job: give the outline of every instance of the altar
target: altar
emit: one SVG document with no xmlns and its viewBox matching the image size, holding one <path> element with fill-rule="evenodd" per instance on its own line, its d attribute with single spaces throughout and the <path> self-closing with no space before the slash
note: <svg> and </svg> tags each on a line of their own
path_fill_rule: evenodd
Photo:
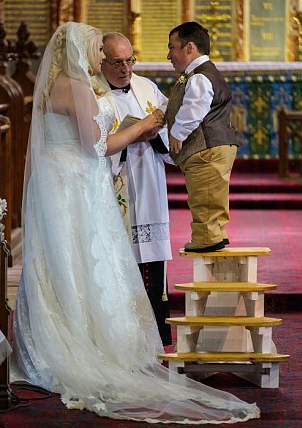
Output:
<svg viewBox="0 0 302 428">
<path fill-rule="evenodd" d="M 216 65 L 228 82 L 233 96 L 232 121 L 237 130 L 239 140 L 242 144 L 237 157 L 247 159 L 278 159 L 278 113 L 282 107 L 292 110 L 302 110 L 302 62 L 217 62 Z M 172 65 L 167 62 L 138 62 L 134 67 L 134 72 L 149 78 L 155 82 L 166 96 L 168 97 L 177 77 Z M 299 140 L 289 141 L 289 158 L 301 159 L 301 144 Z"/>
</svg>

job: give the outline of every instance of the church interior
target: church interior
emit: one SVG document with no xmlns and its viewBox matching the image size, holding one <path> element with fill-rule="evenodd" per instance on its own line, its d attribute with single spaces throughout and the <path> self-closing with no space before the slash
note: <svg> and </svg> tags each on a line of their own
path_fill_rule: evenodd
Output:
<svg viewBox="0 0 302 428">
<path fill-rule="evenodd" d="M 190 216 L 184 179 L 179 169 L 172 165 L 166 165 L 166 171 L 173 259 L 168 262 L 168 288 L 173 320 L 184 315 L 194 316 L 201 310 L 210 316 L 216 314 L 248 315 L 252 318 L 270 317 L 271 323 L 264 335 L 265 326 L 254 325 L 229 327 L 221 326 L 212 353 L 221 354 L 208 360 L 194 360 L 195 348 L 190 345 L 185 328 L 173 323 L 173 346 L 167 347 L 165 363 L 188 376 L 198 377 L 201 361 L 208 376 L 200 377 L 201 382 L 233 393 L 250 402 L 256 401 L 262 411 L 260 419 L 238 424 L 243 428 L 302 427 L 301 384 L 302 258 L 302 0 L 164 0 L 35 0 L 7 0 L 0 2 L 0 160 L 0 198 L 7 201 L 7 213 L 0 221 L 1 262 L 0 267 L 0 330 L 9 340 L 15 299 L 22 270 L 22 234 L 21 227 L 23 178 L 28 138 L 30 130 L 35 78 L 45 46 L 58 26 L 68 21 L 83 22 L 101 28 L 103 32 L 120 31 L 131 41 L 137 61 L 133 68 L 134 73 L 150 78 L 168 98 L 178 76 L 167 59 L 169 30 L 182 22 L 196 21 L 208 29 L 211 37 L 211 59 L 226 79 L 232 94 L 232 118 L 241 145 L 236 158 L 230 182 L 230 252 L 221 256 L 189 257 L 181 250 L 190 233 Z M 12 393 L 22 395 L 18 388 L 9 384 L 9 358 L 0 365 L 0 428 L 41 427 L 51 428 L 72 426 L 146 428 L 147 423 L 104 421 L 88 412 L 66 410 L 56 395 L 32 391 L 19 407 L 7 410 Z M 214 284 L 216 280 L 229 289 L 190 289 L 190 284 Z M 234 354 L 233 343 L 239 344 L 240 352 L 245 354 L 245 361 L 238 353 L 224 360 L 228 351 Z M 205 330 L 204 342 L 213 340 L 213 327 L 209 324 Z M 190 359 L 178 358 L 176 350 L 180 353 L 191 353 Z"/>
</svg>

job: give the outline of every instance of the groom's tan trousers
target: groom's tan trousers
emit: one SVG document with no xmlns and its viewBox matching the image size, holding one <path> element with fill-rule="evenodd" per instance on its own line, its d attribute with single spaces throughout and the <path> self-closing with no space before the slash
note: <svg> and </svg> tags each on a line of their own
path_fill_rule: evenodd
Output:
<svg viewBox="0 0 302 428">
<path fill-rule="evenodd" d="M 224 145 L 201 151 L 191 156 L 179 165 L 184 176 L 188 195 L 188 204 L 192 214 L 191 231 L 192 235 L 191 240 L 201 248 L 210 246 L 228 238 L 225 226 L 229 221 L 229 186 L 231 170 L 237 153 L 237 145 Z"/>
</svg>

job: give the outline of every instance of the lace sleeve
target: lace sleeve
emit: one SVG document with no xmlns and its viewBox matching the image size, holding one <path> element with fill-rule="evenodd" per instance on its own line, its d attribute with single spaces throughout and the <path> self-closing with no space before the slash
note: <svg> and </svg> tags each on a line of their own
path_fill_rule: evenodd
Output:
<svg viewBox="0 0 302 428">
<path fill-rule="evenodd" d="M 114 121 L 114 112 L 110 103 L 104 96 L 98 100 L 99 109 L 99 113 L 93 117 L 97 124 L 101 132 L 101 136 L 97 143 L 96 143 L 94 147 L 98 155 L 99 159 L 104 158 L 107 150 L 107 144 L 106 142 L 108 134 L 108 130 L 111 129 Z"/>
<path fill-rule="evenodd" d="M 103 114 L 100 112 L 95 116 L 93 118 L 96 122 L 101 132 L 101 136 L 100 138 L 94 146 L 95 149 L 100 161 L 103 159 L 105 162 L 105 156 L 107 149 L 107 145 L 106 141 L 108 133 L 107 132 L 105 125 L 105 120 Z"/>
</svg>

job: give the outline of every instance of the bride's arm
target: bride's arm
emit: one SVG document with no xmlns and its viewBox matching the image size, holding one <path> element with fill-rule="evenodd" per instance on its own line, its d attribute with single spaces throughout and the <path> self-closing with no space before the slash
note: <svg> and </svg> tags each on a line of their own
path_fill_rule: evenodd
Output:
<svg viewBox="0 0 302 428">
<path fill-rule="evenodd" d="M 134 124 L 128 127 L 123 130 L 115 132 L 114 134 L 108 135 L 107 140 L 107 149 L 106 156 L 110 156 L 121 151 L 128 145 L 139 140 L 142 135 L 150 132 L 155 129 L 158 133 L 158 129 L 163 126 L 163 122 L 161 118 L 160 118 L 155 115 L 151 114 L 142 119 L 138 121 Z"/>
<path fill-rule="evenodd" d="M 77 130 L 78 130 L 82 145 L 85 150 L 92 154 L 94 153 L 94 145 L 102 138 L 102 133 L 107 131 L 99 126 L 95 118 L 100 114 L 98 105 L 92 92 L 86 85 L 80 82 L 73 82 L 72 87 L 72 99 L 69 105 L 68 111 Z M 123 130 L 107 136 L 106 141 L 107 147 L 106 156 L 110 156 L 119 152 L 127 146 L 138 139 L 143 134 L 151 131 L 163 125 L 163 119 L 160 114 L 151 114 L 133 125 Z"/>
</svg>

